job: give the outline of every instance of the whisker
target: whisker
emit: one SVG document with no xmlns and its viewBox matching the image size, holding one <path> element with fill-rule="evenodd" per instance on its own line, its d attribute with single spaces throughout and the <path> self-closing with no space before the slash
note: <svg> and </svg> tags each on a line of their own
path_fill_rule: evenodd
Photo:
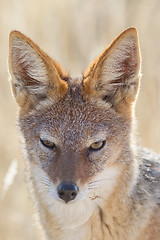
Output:
<svg viewBox="0 0 160 240">
<path fill-rule="evenodd" d="M 110 179 L 106 178 L 103 178 L 105 179 L 101 179 L 95 180 L 89 183 L 90 184 L 102 181 L 106 181 Z"/>
<path fill-rule="evenodd" d="M 43 180 L 39 182 L 44 186 L 49 187 L 50 185 L 50 181 L 46 179 L 47 180 Z"/>
<path fill-rule="evenodd" d="M 97 189 L 104 188 L 104 186 L 95 186 L 91 187 L 88 187 L 89 190 Z"/>
</svg>

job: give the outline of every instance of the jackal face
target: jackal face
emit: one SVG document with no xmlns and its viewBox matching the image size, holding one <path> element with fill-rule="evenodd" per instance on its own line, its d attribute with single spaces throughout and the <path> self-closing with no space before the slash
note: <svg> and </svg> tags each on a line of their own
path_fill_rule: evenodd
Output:
<svg viewBox="0 0 160 240">
<path fill-rule="evenodd" d="M 23 136 L 27 158 L 29 159 L 31 175 L 39 192 L 44 192 L 48 198 L 64 203 L 77 201 L 88 198 L 92 199 L 101 198 L 111 193 L 119 178 L 129 164 L 130 139 L 132 127 L 132 108 L 136 98 L 139 82 L 140 61 L 137 34 L 135 28 L 130 28 L 119 35 L 111 44 L 89 67 L 83 74 L 82 79 L 71 79 L 69 75 L 54 61 L 47 55 L 31 40 L 19 32 L 13 31 L 10 35 L 10 44 L 9 67 L 12 79 L 12 87 L 15 98 L 20 107 L 18 119 L 18 124 Z"/>
</svg>

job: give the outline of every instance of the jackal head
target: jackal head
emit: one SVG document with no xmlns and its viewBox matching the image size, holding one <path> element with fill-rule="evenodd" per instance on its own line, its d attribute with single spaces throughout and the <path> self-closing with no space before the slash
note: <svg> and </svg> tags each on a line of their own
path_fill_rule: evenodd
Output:
<svg viewBox="0 0 160 240">
<path fill-rule="evenodd" d="M 89 67 L 83 74 L 82 79 L 72 79 L 67 72 L 62 69 L 58 63 L 54 61 L 46 54 L 31 40 L 19 32 L 15 31 L 11 32 L 10 39 L 9 69 L 12 78 L 11 82 L 14 96 L 20 108 L 18 119 L 18 123 L 23 136 L 27 158 L 29 159 L 31 175 L 38 192 L 46 194 L 47 201 L 58 201 L 60 204 L 71 203 L 85 199 L 93 200 L 97 198 L 103 198 L 110 194 L 117 183 L 118 179 L 125 175 L 125 168 L 128 176 L 128 169 L 133 160 L 131 148 L 132 116 L 133 106 L 137 95 L 140 75 L 140 59 L 136 28 L 129 28 L 120 34 L 111 44 Z"/>
</svg>

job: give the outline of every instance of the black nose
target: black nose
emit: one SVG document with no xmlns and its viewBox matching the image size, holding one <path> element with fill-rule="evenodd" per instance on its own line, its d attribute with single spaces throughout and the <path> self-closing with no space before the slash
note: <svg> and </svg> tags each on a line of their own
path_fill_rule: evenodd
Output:
<svg viewBox="0 0 160 240">
<path fill-rule="evenodd" d="M 74 184 L 70 182 L 65 182 L 61 184 L 60 184 L 57 189 L 58 194 L 59 198 L 63 199 L 66 203 L 70 201 L 75 199 L 78 193 L 78 187 Z"/>
</svg>

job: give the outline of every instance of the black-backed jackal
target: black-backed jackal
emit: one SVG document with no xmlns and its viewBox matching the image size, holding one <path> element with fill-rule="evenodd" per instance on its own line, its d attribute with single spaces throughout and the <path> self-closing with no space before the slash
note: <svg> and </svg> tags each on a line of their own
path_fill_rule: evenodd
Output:
<svg viewBox="0 0 160 240">
<path fill-rule="evenodd" d="M 73 79 L 61 67 L 58 63 L 54 61 L 46 54 L 31 40 L 16 30 L 10 33 L 9 69 L 12 79 L 12 90 L 19 107 L 18 124 L 23 137 L 26 159 L 27 179 L 39 213 L 40 219 L 46 234 L 47 239 L 62 240 L 160 240 L 160 167 L 159 156 L 147 150 L 138 147 L 134 138 L 134 107 L 139 87 L 141 62 L 138 43 L 137 32 L 135 28 L 129 28 L 120 34 L 111 44 L 89 67 L 83 74 L 82 79 Z"/>
</svg>

